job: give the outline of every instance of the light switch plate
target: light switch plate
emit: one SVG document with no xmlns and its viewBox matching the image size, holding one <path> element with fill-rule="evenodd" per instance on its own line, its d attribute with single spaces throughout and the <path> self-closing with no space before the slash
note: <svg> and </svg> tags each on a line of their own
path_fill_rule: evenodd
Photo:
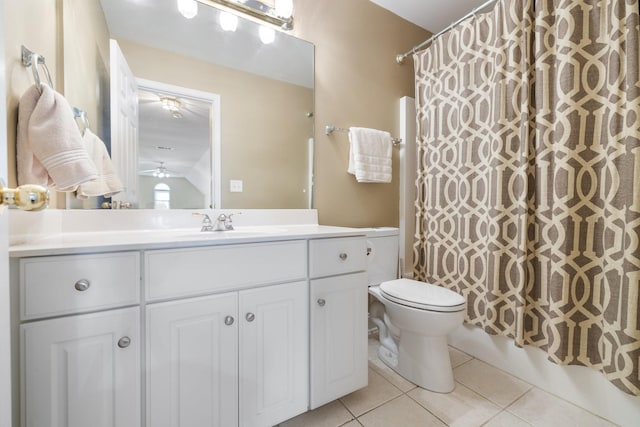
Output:
<svg viewBox="0 0 640 427">
<path fill-rule="evenodd" d="M 243 192 L 243 181 L 241 180 L 231 180 L 229 181 L 230 187 L 230 192 Z"/>
</svg>

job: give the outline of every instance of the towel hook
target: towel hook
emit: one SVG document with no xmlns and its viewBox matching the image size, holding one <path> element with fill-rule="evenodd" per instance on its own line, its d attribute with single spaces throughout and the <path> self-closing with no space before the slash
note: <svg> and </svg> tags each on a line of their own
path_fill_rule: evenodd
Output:
<svg viewBox="0 0 640 427">
<path fill-rule="evenodd" d="M 45 76 L 50 87 L 53 88 L 53 84 L 51 76 L 47 66 L 45 62 L 45 58 L 41 55 L 30 50 L 23 45 L 22 48 L 22 62 L 25 67 L 31 67 L 32 72 L 36 86 L 42 91 L 42 83 L 38 71 L 38 66 L 41 65 L 45 73 Z"/>
</svg>

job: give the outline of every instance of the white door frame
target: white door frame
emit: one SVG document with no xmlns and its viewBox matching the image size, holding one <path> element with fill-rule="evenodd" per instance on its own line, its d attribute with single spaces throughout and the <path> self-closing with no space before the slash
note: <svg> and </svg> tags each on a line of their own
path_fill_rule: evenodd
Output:
<svg viewBox="0 0 640 427">
<path fill-rule="evenodd" d="M 221 106 L 220 95 L 209 92 L 197 90 L 150 80 L 140 78 L 136 78 L 139 90 L 158 91 L 172 95 L 181 98 L 188 98 L 211 104 L 210 115 L 210 124 L 209 128 L 210 132 L 211 150 L 211 169 L 210 194 L 207 195 L 207 200 L 212 202 L 212 208 L 220 210 L 221 204 Z"/>
</svg>

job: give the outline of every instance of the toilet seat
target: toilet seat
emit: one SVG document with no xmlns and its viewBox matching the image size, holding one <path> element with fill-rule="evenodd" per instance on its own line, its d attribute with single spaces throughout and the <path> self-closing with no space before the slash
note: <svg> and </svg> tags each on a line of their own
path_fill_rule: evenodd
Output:
<svg viewBox="0 0 640 427">
<path fill-rule="evenodd" d="M 379 288 L 382 295 L 389 300 L 399 304 L 418 309 L 442 312 L 454 312 L 464 310 L 465 304 L 464 297 L 451 290 L 431 284 L 408 279 L 399 279 L 380 283 Z"/>
</svg>

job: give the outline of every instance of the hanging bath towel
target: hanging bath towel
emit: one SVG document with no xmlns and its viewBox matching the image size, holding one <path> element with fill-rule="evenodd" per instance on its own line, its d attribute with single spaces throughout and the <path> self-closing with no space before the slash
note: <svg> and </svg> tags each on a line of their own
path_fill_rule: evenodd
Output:
<svg viewBox="0 0 640 427">
<path fill-rule="evenodd" d="M 357 181 L 363 183 L 390 183 L 392 179 L 392 141 L 389 132 L 366 128 L 351 127 L 349 131 L 350 151 L 348 172 L 356 177 Z"/>
<path fill-rule="evenodd" d="M 74 119 L 72 110 L 65 98 L 44 83 L 39 86 L 33 85 L 24 93 L 20 100 L 18 112 L 17 156 L 17 172 L 18 184 L 37 184 L 54 188 L 60 191 L 75 191 L 80 184 L 97 178 L 97 171 L 90 159 Z"/>
<path fill-rule="evenodd" d="M 98 175 L 97 179 L 80 184 L 77 190 L 77 199 L 84 199 L 97 196 L 111 197 L 123 190 L 123 185 L 120 179 L 117 175 L 114 167 L 105 145 L 102 140 L 88 129 L 85 129 L 83 140 L 91 160 L 97 169 Z"/>
</svg>

